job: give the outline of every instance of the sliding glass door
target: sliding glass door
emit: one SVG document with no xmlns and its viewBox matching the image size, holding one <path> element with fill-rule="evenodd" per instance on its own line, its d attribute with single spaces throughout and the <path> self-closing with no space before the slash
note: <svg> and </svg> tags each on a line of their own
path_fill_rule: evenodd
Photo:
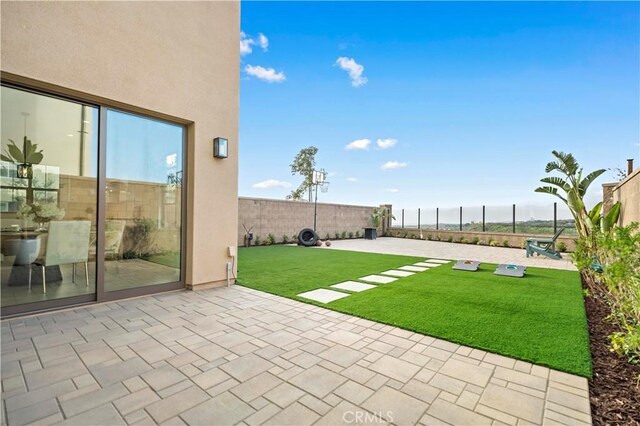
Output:
<svg viewBox="0 0 640 426">
<path fill-rule="evenodd" d="M 184 127 L 148 118 L 109 109 L 107 113 L 106 221 L 105 242 L 105 288 L 107 292 L 162 284 L 180 281 L 182 249 L 182 175 Z"/>
<path fill-rule="evenodd" d="M 2 90 L 1 129 L 2 158 L 0 172 L 1 262 L 1 299 L 3 308 L 69 298 L 77 302 L 96 299 L 95 262 L 97 203 L 97 125 L 98 109 L 92 106 L 3 86 Z"/>
<path fill-rule="evenodd" d="M 177 124 L 11 86 L 2 86 L 0 190 L 1 246 L 0 279 L 3 316 L 69 305 L 131 296 L 181 287 L 183 282 L 183 168 L 185 141 L 185 127 Z"/>
</svg>

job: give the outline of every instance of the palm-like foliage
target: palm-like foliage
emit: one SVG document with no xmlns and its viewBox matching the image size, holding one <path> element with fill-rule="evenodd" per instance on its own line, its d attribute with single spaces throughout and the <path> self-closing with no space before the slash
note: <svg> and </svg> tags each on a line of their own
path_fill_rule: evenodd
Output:
<svg viewBox="0 0 640 426">
<path fill-rule="evenodd" d="M 20 149 L 13 140 L 9 139 L 9 143 L 4 154 L 0 155 L 0 157 L 3 161 L 19 163 L 39 164 L 43 158 L 42 150 L 38 151 L 37 148 L 37 144 L 33 144 L 25 135 L 23 142 L 23 150 Z"/>
<path fill-rule="evenodd" d="M 393 220 L 395 220 L 395 216 L 385 207 L 377 207 L 372 210 L 371 217 L 371 222 L 374 227 L 378 228 L 382 222 L 384 220 L 388 217 Z"/>
<path fill-rule="evenodd" d="M 569 153 L 559 152 L 554 150 L 552 153 L 556 160 L 548 163 L 545 169 L 546 173 L 556 172 L 560 173 L 563 177 L 552 176 L 541 179 L 541 182 L 551 185 L 538 187 L 535 191 L 537 192 L 551 194 L 561 199 L 568 207 L 574 217 L 578 234 L 582 238 L 588 238 L 596 225 L 599 227 L 601 222 L 594 224 L 594 220 L 596 216 L 591 217 L 588 213 L 583 199 L 590 185 L 601 175 L 605 172 L 605 169 L 599 169 L 588 174 L 583 178 L 583 169 L 581 168 L 573 155 Z M 599 215 L 600 209 L 597 210 Z"/>
</svg>

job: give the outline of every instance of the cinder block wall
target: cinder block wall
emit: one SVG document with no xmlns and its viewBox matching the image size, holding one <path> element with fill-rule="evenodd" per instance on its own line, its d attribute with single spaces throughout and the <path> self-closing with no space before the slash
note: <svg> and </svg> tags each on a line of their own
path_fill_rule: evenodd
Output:
<svg viewBox="0 0 640 426">
<path fill-rule="evenodd" d="M 614 201 L 620 201 L 622 205 L 621 209 L 620 226 L 626 226 L 633 222 L 640 222 L 640 168 L 638 168 L 633 172 L 627 178 L 618 184 L 613 191 L 613 197 Z"/>
<path fill-rule="evenodd" d="M 314 204 L 307 202 L 243 197 L 239 197 L 238 240 L 238 246 L 244 245 L 245 232 L 243 224 L 249 229 L 253 227 L 252 231 L 253 235 L 263 241 L 270 233 L 275 236 L 277 242 L 281 242 L 284 234 L 291 240 L 302 228 L 313 228 L 314 212 Z M 317 203 L 317 231 L 321 238 L 325 239 L 327 234 L 333 239 L 336 232 L 340 233 L 344 231 L 363 234 L 363 228 L 371 226 L 371 214 L 374 207 L 337 204 Z"/>
<path fill-rule="evenodd" d="M 181 207 L 181 187 L 170 188 L 166 184 L 109 179 L 106 200 L 106 220 L 126 220 L 126 226 L 133 226 L 136 219 L 152 219 L 158 227 L 153 234 L 151 251 L 174 251 L 180 249 Z M 58 194 L 58 206 L 66 212 L 62 220 L 90 220 L 95 230 L 97 196 L 96 191 L 96 179 L 92 177 L 84 177 L 68 175 L 60 175 L 60 188 Z M 34 222 L 30 220 L 18 219 L 15 213 L 1 213 L 1 218 L 4 226 L 16 224 L 22 226 L 36 226 Z M 125 238 L 120 251 L 127 251 L 132 242 L 128 242 Z"/>
</svg>

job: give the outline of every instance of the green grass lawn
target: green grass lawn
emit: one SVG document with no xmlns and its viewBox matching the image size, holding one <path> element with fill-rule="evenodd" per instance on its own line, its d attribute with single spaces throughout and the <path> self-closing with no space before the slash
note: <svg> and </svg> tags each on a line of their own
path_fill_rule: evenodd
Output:
<svg viewBox="0 0 640 426">
<path fill-rule="evenodd" d="M 319 288 L 329 288 L 334 284 L 425 260 L 426 258 L 284 246 L 239 248 L 238 265 L 238 283 L 244 286 L 294 299 L 466 345 L 505 355 L 588 377 L 591 375 L 591 362 L 585 313 L 579 274 L 573 271 L 554 270 L 528 267 L 525 278 L 514 278 L 494 275 L 495 265 L 483 264 L 478 272 L 455 271 L 447 264 L 360 293 L 326 304 L 316 303 L 297 297 L 299 293 Z"/>
</svg>

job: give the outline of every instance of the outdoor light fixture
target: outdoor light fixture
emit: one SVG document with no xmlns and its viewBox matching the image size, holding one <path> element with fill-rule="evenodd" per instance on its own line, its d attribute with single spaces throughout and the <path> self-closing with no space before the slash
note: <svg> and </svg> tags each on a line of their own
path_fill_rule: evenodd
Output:
<svg viewBox="0 0 640 426">
<path fill-rule="evenodd" d="M 218 137 L 214 139 L 214 157 L 217 158 L 227 158 L 228 156 L 228 140 L 225 138 Z"/>
<path fill-rule="evenodd" d="M 17 167 L 17 176 L 18 178 L 27 179 L 32 179 L 33 175 L 33 169 L 31 164 L 27 163 L 22 163 L 24 164 L 18 164 Z"/>
</svg>

